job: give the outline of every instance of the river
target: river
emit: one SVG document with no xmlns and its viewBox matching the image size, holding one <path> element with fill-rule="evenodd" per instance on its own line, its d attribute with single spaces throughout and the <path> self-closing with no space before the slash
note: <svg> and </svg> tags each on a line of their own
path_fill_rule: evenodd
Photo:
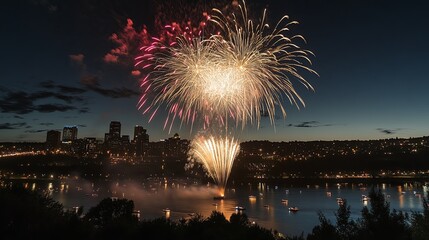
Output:
<svg viewBox="0 0 429 240">
<path fill-rule="evenodd" d="M 236 212 L 236 206 L 244 208 L 243 212 L 249 217 L 250 221 L 269 229 L 274 229 L 284 234 L 291 235 L 309 234 L 314 226 L 318 224 L 318 212 L 323 212 L 328 219 L 335 220 L 334 212 L 338 209 L 337 197 L 346 199 L 351 208 L 352 218 L 359 218 L 363 206 L 369 205 L 369 201 L 362 201 L 362 196 L 369 194 L 372 185 L 352 183 L 324 183 L 320 185 L 308 185 L 296 186 L 284 184 L 278 186 L 261 183 L 244 185 L 226 190 L 226 198 L 222 200 L 214 200 L 217 191 L 215 186 L 194 184 L 181 181 L 154 180 L 142 182 L 130 180 L 126 181 L 89 181 L 80 179 L 78 180 L 50 181 L 22 181 L 26 187 L 35 190 L 46 192 L 63 204 L 65 208 L 71 208 L 77 206 L 84 206 L 84 212 L 104 198 L 109 197 L 127 198 L 134 201 L 136 210 L 140 210 L 140 219 L 149 219 L 166 216 L 174 220 L 182 218 L 187 218 L 197 213 L 207 217 L 214 210 L 223 212 L 228 219 L 232 213 Z M 422 211 L 422 198 L 428 190 L 424 185 L 411 183 L 393 184 L 380 183 L 375 186 L 381 189 L 392 209 L 400 210 L 405 212 Z M 289 207 L 297 207 L 300 211 L 293 212 L 289 211 Z M 169 213 L 163 212 L 166 208 L 170 209 Z"/>
</svg>

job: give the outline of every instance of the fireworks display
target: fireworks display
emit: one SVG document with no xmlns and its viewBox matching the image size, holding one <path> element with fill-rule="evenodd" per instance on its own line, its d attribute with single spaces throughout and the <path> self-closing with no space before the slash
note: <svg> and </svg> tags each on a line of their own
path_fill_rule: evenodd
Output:
<svg viewBox="0 0 429 240">
<path fill-rule="evenodd" d="M 204 129 L 221 129 L 226 133 L 233 127 L 244 127 L 248 124 L 254 124 L 259 127 L 262 113 L 268 116 L 273 125 L 278 110 L 286 118 L 285 100 L 298 107 L 305 104 L 292 83 L 292 78 L 309 89 L 314 89 L 301 74 L 302 70 L 316 74 L 311 68 L 310 51 L 301 48 L 298 43 L 306 40 L 300 35 L 289 36 L 289 27 L 298 23 L 290 20 L 285 15 L 273 28 L 268 24 L 265 9 L 259 22 L 255 22 L 249 18 L 245 2 L 241 5 L 235 0 L 230 6 L 221 10 L 214 8 L 210 13 L 203 11 L 194 24 L 191 20 L 165 24 L 158 37 L 152 37 L 151 43 L 141 47 L 142 54 L 136 58 L 136 66 L 146 73 L 140 84 L 143 92 L 137 107 L 150 116 L 150 122 L 160 107 L 168 109 L 164 125 L 170 131 L 176 119 L 180 119 L 181 123 L 190 123 L 191 127 L 196 123 L 202 124 Z M 235 158 L 239 150 L 239 143 L 227 134 L 223 137 L 196 137 L 192 142 L 189 156 L 200 161 L 210 176 L 218 183 L 222 197 Z"/>
<path fill-rule="evenodd" d="M 219 191 L 220 196 L 224 197 L 224 192 L 228 178 L 232 168 L 234 160 L 238 154 L 240 147 L 238 141 L 233 138 L 223 137 L 219 137 L 211 136 L 207 137 L 199 136 L 194 139 L 191 143 L 191 149 L 189 153 L 190 157 L 199 160 L 203 165 L 208 174 L 210 175 L 218 185 Z"/>
<path fill-rule="evenodd" d="M 265 10 L 260 23 L 256 23 L 248 19 L 246 7 L 238 5 L 239 12 L 226 16 L 218 9 L 213 9 L 213 14 L 207 16 L 207 23 L 215 24 L 220 31 L 211 34 L 205 40 L 201 34 L 202 30 L 198 31 L 199 35 L 192 34 L 194 31 L 176 35 L 175 40 L 166 43 L 164 39 L 155 38 L 151 45 L 142 48 L 144 54 L 138 57 L 137 65 L 141 65 L 143 69 L 148 68 L 152 69 L 141 83 L 144 93 L 139 102 L 139 108 L 143 109 L 144 113 L 151 112 L 152 117 L 161 105 L 165 104 L 168 109 L 168 115 L 164 127 L 178 118 L 183 122 L 194 124 L 195 120 L 202 120 L 206 127 L 215 120 L 219 123 L 226 124 L 231 119 L 243 127 L 248 123 L 260 124 L 261 112 L 267 112 L 272 124 L 274 123 L 276 108 L 280 109 L 282 116 L 286 116 L 283 98 L 287 98 L 293 104 L 304 103 L 296 91 L 290 78 L 295 78 L 307 88 L 313 88 L 298 71 L 305 70 L 315 73 L 312 69 L 306 66 L 311 64 L 309 57 L 312 53 L 299 47 L 295 40 L 303 40 L 303 36 L 295 35 L 288 38 L 287 34 L 290 26 L 297 22 L 286 22 L 286 15 L 271 30 L 266 22 Z M 149 99 L 147 92 L 155 92 L 154 99 Z"/>
</svg>

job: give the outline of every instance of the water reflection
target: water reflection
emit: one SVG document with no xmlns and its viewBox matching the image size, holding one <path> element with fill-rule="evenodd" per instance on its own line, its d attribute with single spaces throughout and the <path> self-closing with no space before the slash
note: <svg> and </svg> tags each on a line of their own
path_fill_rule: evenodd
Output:
<svg viewBox="0 0 429 240">
<path fill-rule="evenodd" d="M 166 219 L 170 219 L 171 215 L 171 210 L 168 208 L 164 209 L 163 210 L 164 214 L 165 212 L 165 217 Z"/>
<path fill-rule="evenodd" d="M 213 210 L 223 212 L 227 220 L 234 212 L 241 212 L 246 213 L 251 221 L 268 228 L 276 229 L 283 233 L 297 235 L 310 232 L 315 225 L 319 223 L 317 214 L 320 210 L 331 221 L 335 220 L 334 212 L 338 209 L 338 199 L 346 199 L 351 208 L 351 217 L 355 218 L 360 217 L 361 207 L 369 205 L 369 200 L 363 201 L 362 195 L 368 196 L 371 187 L 363 184 L 325 184 L 325 188 L 314 185 L 301 187 L 286 186 L 270 187 L 263 183 L 259 183 L 252 188 L 245 184 L 241 187 L 237 186 L 226 190 L 226 198 L 222 200 L 213 200 L 213 196 L 216 196 L 217 190 L 216 186 L 198 185 L 169 180 L 152 182 L 117 181 L 111 182 L 91 182 L 82 180 L 59 182 L 29 182 L 28 185 L 31 189 L 47 193 L 63 204 L 67 209 L 76 206 L 84 206 L 84 212 L 94 206 L 105 197 L 128 198 L 134 201 L 136 210 L 144 218 L 157 218 L 162 216 L 175 220 L 199 214 L 205 217 L 209 216 Z M 422 210 L 421 198 L 427 189 L 422 186 L 397 185 L 380 184 L 386 199 L 390 202 L 391 208 L 408 212 Z M 296 207 L 300 210 L 294 214 L 289 212 L 289 207 Z M 237 205 L 243 209 L 236 209 Z"/>
</svg>

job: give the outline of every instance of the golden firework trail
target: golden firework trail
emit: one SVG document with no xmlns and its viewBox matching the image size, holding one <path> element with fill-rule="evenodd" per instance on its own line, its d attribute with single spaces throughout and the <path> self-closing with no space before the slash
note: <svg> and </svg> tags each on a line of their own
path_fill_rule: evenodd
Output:
<svg viewBox="0 0 429 240">
<path fill-rule="evenodd" d="M 195 159 L 201 162 L 204 168 L 208 174 L 217 184 L 219 188 L 219 192 L 220 196 L 224 197 L 224 192 L 228 179 L 230 173 L 235 159 L 239 152 L 240 148 L 238 141 L 233 138 L 223 137 L 219 137 L 211 136 L 207 137 L 199 136 L 194 139 L 191 143 L 191 149 L 189 153 L 190 158 Z"/>
</svg>

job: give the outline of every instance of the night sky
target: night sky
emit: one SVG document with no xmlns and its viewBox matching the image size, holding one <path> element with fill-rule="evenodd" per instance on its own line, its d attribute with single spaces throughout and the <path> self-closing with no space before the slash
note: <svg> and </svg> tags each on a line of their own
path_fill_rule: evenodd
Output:
<svg viewBox="0 0 429 240">
<path fill-rule="evenodd" d="M 152 122 L 148 123 L 149 116 L 144 115 L 136 107 L 139 96 L 138 80 L 142 77 L 133 67 L 136 39 L 145 23 L 150 31 L 153 27 L 156 1 L 112 1 L 80 0 L 74 1 L 30 0 L 0 2 L 0 45 L 2 49 L 0 57 L 0 141 L 45 141 L 47 130 L 55 129 L 60 130 L 66 125 L 77 125 L 79 129 L 78 138 L 93 137 L 102 138 L 108 130 L 110 121 L 121 121 L 123 134 L 132 135 L 134 125 L 138 124 L 147 128 L 151 141 L 169 137 L 177 132 L 184 138 L 190 138 L 190 130 L 186 127 L 175 126 L 170 134 L 162 128 L 165 115 L 161 112 Z M 312 50 L 315 54 L 313 67 L 321 76 L 305 75 L 315 88 L 315 92 L 306 90 L 295 81 L 296 88 L 305 101 L 306 107 L 299 110 L 294 106 L 287 105 L 287 119 L 277 119 L 275 130 L 265 118 L 260 129 L 250 126 L 240 133 L 240 140 L 266 140 L 279 141 L 310 140 L 374 139 L 398 137 L 416 137 L 429 135 L 429 19 L 428 15 L 429 5 L 426 1 L 385 1 L 363 0 L 356 1 L 294 0 L 273 1 L 266 0 L 253 3 L 253 13 L 260 13 L 265 5 L 268 9 L 270 23 L 274 23 L 285 14 L 300 22 L 292 31 L 305 37 L 307 41 L 306 48 Z M 111 37 L 115 32 L 119 38 Z"/>
</svg>

